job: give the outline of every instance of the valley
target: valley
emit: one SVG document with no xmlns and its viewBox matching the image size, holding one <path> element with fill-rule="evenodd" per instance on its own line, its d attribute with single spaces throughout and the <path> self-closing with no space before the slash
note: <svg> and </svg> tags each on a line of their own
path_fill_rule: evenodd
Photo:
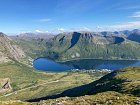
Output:
<svg viewBox="0 0 140 105">
<path fill-rule="evenodd" d="M 7 62 L 0 63 L 0 77 L 2 82 L 5 78 L 5 85 L 6 83 L 6 78 L 8 82 L 7 88 L 3 87 L 4 85 L 1 86 L 3 92 L 0 93 L 1 104 L 4 105 L 7 103 L 10 105 L 23 104 L 28 105 L 33 104 L 37 105 L 38 104 L 42 105 L 45 104 L 54 103 L 59 104 L 60 102 L 64 104 L 70 103 L 73 104 L 79 103 L 81 102 L 87 104 L 95 103 L 106 104 L 113 103 L 111 104 L 118 103 L 123 104 L 124 100 L 120 97 L 125 97 L 125 101 L 128 103 L 134 104 L 139 101 L 139 67 L 129 67 L 125 69 L 117 70 L 112 72 L 108 70 L 103 71 L 102 69 L 98 70 L 95 67 L 103 64 L 107 66 L 105 60 L 112 63 L 118 61 L 118 65 L 122 64 L 123 68 L 127 65 L 138 64 L 137 59 L 139 59 L 139 42 L 131 41 L 124 37 L 116 36 L 107 37 L 98 35 L 94 35 L 93 33 L 78 33 L 79 37 L 75 37 L 73 33 L 63 33 L 53 37 L 49 39 L 31 38 L 20 37 L 20 38 L 15 37 L 9 38 L 5 34 L 1 33 L 2 38 L 0 41 L 5 45 L 2 52 L 5 51 L 7 52 L 2 55 L 6 57 L 11 61 Z M 34 69 L 32 63 L 34 58 L 35 59 L 39 57 L 45 57 L 52 60 L 56 61 L 62 64 L 72 64 L 76 67 L 76 70 L 70 70 L 61 72 L 43 71 L 38 71 Z M 16 46 L 23 52 L 24 56 L 18 56 L 19 50 L 11 47 L 14 47 L 10 44 L 14 42 L 14 46 Z M 83 46 L 85 49 L 87 45 L 87 49 L 91 49 L 91 52 L 87 50 L 83 49 Z M 6 51 L 12 48 L 14 51 L 10 52 Z M 4 40 L 8 40 L 9 45 L 6 44 Z M 92 59 L 79 59 L 81 58 L 94 58 Z M 104 50 L 108 47 L 109 48 L 107 52 Z M 117 52 L 118 49 L 123 52 L 120 54 L 119 50 L 118 52 Z M 112 50 L 116 53 L 112 52 L 112 54 L 116 55 L 110 55 Z M 104 97 L 104 100 L 103 100 L 99 97 Z M 125 54 L 122 58 L 120 55 Z M 79 49 L 80 53 L 76 53 Z M 75 54 L 72 58 L 71 54 Z M 108 59 L 104 58 L 104 56 L 108 57 Z M 61 68 L 56 68 L 61 71 Z M 103 61 L 99 59 L 106 59 Z M 127 58 L 126 62 L 123 60 Z M 99 60 L 99 64 L 97 64 L 98 59 Z M 97 59 L 94 59 L 96 55 Z M 87 99 L 89 101 L 83 101 Z M 104 54 L 106 53 L 107 55 L 101 55 Z M 137 49 L 136 51 L 132 49 Z M 116 52 L 114 49 L 117 49 Z M 67 62 L 63 62 L 67 60 Z M 110 57 L 113 56 L 113 58 Z M 111 63 L 108 64 L 111 65 Z M 116 98 L 119 97 L 119 99 Z"/>
</svg>

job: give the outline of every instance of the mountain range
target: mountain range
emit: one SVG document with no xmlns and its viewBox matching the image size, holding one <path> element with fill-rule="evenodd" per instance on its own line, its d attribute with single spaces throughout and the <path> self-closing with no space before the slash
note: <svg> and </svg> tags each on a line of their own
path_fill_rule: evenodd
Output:
<svg viewBox="0 0 140 105">
<path fill-rule="evenodd" d="M 62 61 L 67 60 L 81 58 L 86 58 L 105 59 L 140 59 L 140 47 L 139 43 L 140 35 L 138 28 L 134 30 L 130 31 L 129 30 L 110 32 L 105 31 L 103 32 L 67 32 L 61 33 L 57 35 L 52 35 L 48 34 L 44 35 L 40 34 L 40 35 L 33 33 L 28 33 L 17 35 L 19 36 L 12 37 L 13 41 L 14 39 L 20 47 L 23 48 L 26 53 L 33 58 L 37 58 L 38 56 L 42 57 L 46 57 L 54 60 L 58 60 Z"/>
<path fill-rule="evenodd" d="M 86 58 L 105 59 L 139 59 L 140 57 L 140 47 L 139 42 L 134 39 L 132 39 L 133 34 L 131 34 L 127 37 L 121 34 L 122 35 L 118 34 L 102 35 L 98 33 L 84 32 L 74 32 L 70 33 L 62 33 L 56 36 L 50 40 L 46 43 L 47 51 L 46 56 L 52 59 L 63 60 L 67 60 L 81 58 Z M 138 41 L 138 38 L 137 39 Z"/>
</svg>

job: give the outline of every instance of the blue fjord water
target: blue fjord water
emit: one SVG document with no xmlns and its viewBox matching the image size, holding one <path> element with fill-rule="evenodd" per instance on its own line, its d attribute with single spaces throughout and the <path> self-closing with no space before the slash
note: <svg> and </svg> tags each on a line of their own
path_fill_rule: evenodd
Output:
<svg viewBox="0 0 140 105">
<path fill-rule="evenodd" d="M 72 69 L 74 69 L 74 67 L 59 63 L 56 62 L 45 58 L 38 58 L 40 59 L 36 59 L 33 63 L 33 67 L 38 70 L 49 71 L 56 72 L 60 72 Z"/>
<path fill-rule="evenodd" d="M 40 58 L 36 59 L 33 63 L 33 67 L 37 70 L 46 71 L 57 72 L 61 72 L 73 69 L 77 69 L 81 70 L 83 69 L 87 70 L 92 69 L 104 69 L 115 70 L 123 68 L 130 66 L 140 66 L 140 60 L 107 60 L 91 59 L 83 59 L 75 60 L 64 62 L 57 62 L 50 60 L 46 58 Z"/>
</svg>

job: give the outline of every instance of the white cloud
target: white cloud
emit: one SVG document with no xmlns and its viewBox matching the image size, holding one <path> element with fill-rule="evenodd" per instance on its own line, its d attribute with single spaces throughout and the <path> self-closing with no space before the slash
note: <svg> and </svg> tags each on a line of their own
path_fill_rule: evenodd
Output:
<svg viewBox="0 0 140 105">
<path fill-rule="evenodd" d="M 79 31 L 91 31 L 91 29 L 87 27 L 81 27 L 77 28 L 70 28 L 69 30 L 70 32 Z"/>
<path fill-rule="evenodd" d="M 139 29 L 140 27 L 140 21 L 131 21 L 133 22 L 119 23 L 113 25 L 99 26 L 95 27 L 94 31 L 100 32 L 103 31 L 119 31 L 131 29 Z"/>
<path fill-rule="evenodd" d="M 40 33 L 48 33 L 48 31 L 38 30 L 39 29 L 35 30 L 35 32 Z"/>
<path fill-rule="evenodd" d="M 116 30 L 120 30 L 129 29 L 140 28 L 140 21 L 132 21 L 134 22 L 130 22 L 118 24 L 110 26 L 108 26 L 108 28 Z"/>
<path fill-rule="evenodd" d="M 38 30 L 36 30 L 34 31 L 40 33 L 42 31 Z"/>
<path fill-rule="evenodd" d="M 129 16 L 135 18 L 140 18 L 140 11 L 136 12 L 134 12 L 133 15 Z"/>
<path fill-rule="evenodd" d="M 66 30 L 63 28 L 58 28 L 57 30 L 62 32 Z"/>
<path fill-rule="evenodd" d="M 83 27 L 78 30 L 82 31 L 91 31 L 91 29 L 87 27 Z"/>
<path fill-rule="evenodd" d="M 31 33 L 31 31 L 23 31 L 19 32 L 19 34 L 27 33 Z"/>
</svg>

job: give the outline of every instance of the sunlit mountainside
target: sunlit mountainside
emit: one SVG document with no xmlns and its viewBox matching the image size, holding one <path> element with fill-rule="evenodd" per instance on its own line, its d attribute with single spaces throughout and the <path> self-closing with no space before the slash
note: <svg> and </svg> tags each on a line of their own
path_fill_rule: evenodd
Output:
<svg viewBox="0 0 140 105">
<path fill-rule="evenodd" d="M 0 21 L 0 105 L 140 105 L 140 0 L 0 0 L 0 14 L 1 12 Z"/>
</svg>

